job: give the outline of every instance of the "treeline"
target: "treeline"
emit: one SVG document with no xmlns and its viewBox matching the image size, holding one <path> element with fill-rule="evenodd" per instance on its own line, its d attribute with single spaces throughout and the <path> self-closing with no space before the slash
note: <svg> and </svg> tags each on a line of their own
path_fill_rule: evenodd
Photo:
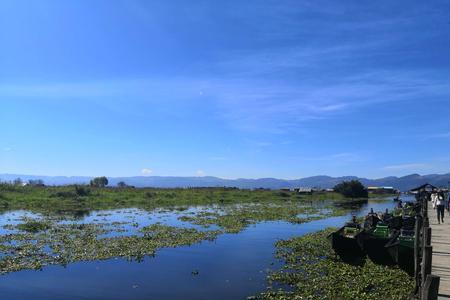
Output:
<svg viewBox="0 0 450 300">
<path fill-rule="evenodd" d="M 44 181 L 41 179 L 30 179 L 27 181 L 22 180 L 19 176 L 19 178 L 17 178 L 12 181 L 0 181 L 0 183 L 5 185 L 24 186 L 40 186 L 44 187 L 45 185 Z M 108 185 L 108 181 L 107 177 L 103 176 L 99 177 L 96 177 L 91 180 L 89 184 L 90 186 L 95 187 L 105 187 Z M 118 186 L 120 187 L 127 186 L 124 182 L 119 182 Z"/>
<path fill-rule="evenodd" d="M 333 190 L 337 193 L 341 194 L 345 197 L 350 198 L 368 198 L 368 190 L 360 181 L 356 180 L 352 180 L 350 181 L 345 181 L 336 185 Z M 42 179 L 31 179 L 27 181 L 24 181 L 20 178 L 16 178 L 15 180 L 7 182 L 0 182 L 0 185 L 6 186 L 17 187 L 31 186 L 34 187 L 45 187 L 46 185 Z M 89 186 L 95 188 L 104 188 L 108 186 L 109 182 L 108 178 L 104 176 L 99 176 L 101 177 L 96 177 L 90 180 L 89 184 L 84 186 Z M 230 187 L 221 187 L 213 188 L 209 187 L 205 188 L 199 187 L 192 187 L 187 189 L 203 190 L 218 189 L 233 190 L 238 188 Z M 134 186 L 126 184 L 124 181 L 119 181 L 116 186 L 118 188 L 135 188 Z M 86 195 L 85 190 L 81 188 L 83 185 L 75 184 L 77 188 L 76 195 Z"/>
<path fill-rule="evenodd" d="M 40 187 L 45 187 L 46 185 L 42 179 L 31 179 L 27 181 L 20 179 L 22 178 L 17 178 L 12 181 L 0 181 L 0 185 L 21 187 L 25 186 Z M 109 182 L 108 178 L 104 176 L 99 176 L 101 177 L 96 177 L 90 180 L 89 184 L 69 184 L 64 186 L 87 186 L 99 188 L 112 187 L 114 186 L 109 186 Z M 240 190 L 236 187 L 216 186 L 218 187 L 199 187 L 191 186 L 193 187 L 179 188 L 169 188 L 172 189 L 181 189 L 204 190 L 214 190 L 218 189 L 225 190 Z M 119 181 L 114 187 L 121 188 L 135 188 L 135 185 L 130 185 L 123 181 Z M 268 189 L 254 189 L 257 190 L 270 190 Z M 159 189 L 156 186 L 155 189 Z M 152 188 L 152 187 L 145 187 L 148 188 Z"/>
<path fill-rule="evenodd" d="M 37 187 L 41 186 L 41 187 L 45 186 L 44 181 L 41 179 L 31 179 L 27 181 L 25 181 L 20 178 L 17 178 L 12 181 L 5 181 L 1 182 L 0 180 L 0 184 L 4 185 L 21 186 L 37 186 Z"/>
</svg>

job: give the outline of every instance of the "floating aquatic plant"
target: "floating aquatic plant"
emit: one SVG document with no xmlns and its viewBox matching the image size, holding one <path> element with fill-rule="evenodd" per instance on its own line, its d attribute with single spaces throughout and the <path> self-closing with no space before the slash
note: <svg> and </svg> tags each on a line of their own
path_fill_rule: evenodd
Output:
<svg viewBox="0 0 450 300">
<path fill-rule="evenodd" d="M 143 228 L 139 231 L 140 235 L 112 237 L 99 237 L 112 231 L 103 224 L 62 224 L 54 222 L 46 223 L 49 227 L 45 231 L 31 231 L 27 233 L 19 233 L 0 236 L 0 253 L 4 254 L 0 259 L 0 274 L 3 274 L 24 269 L 40 269 L 46 265 L 57 264 L 63 265 L 77 261 L 109 259 L 115 257 L 124 257 L 130 260 L 141 260 L 148 255 L 153 256 L 158 249 L 165 247 L 175 247 L 183 245 L 190 245 L 205 240 L 214 240 L 220 231 L 201 231 L 191 228 L 180 228 L 159 224 L 154 224 Z M 18 228 L 24 225 L 19 223 Z"/>
<path fill-rule="evenodd" d="M 413 279 L 401 270 L 395 267 L 378 266 L 369 260 L 362 266 L 351 265 L 343 262 L 335 256 L 327 237 L 335 229 L 329 229 L 323 231 L 287 240 L 277 242 L 277 256 L 285 261 L 284 268 L 269 274 L 268 278 L 271 285 L 268 290 L 255 298 L 260 299 L 341 299 L 349 300 L 358 299 L 406 299 L 414 286 Z M 281 285 L 287 286 L 289 288 L 276 288 Z"/>
<path fill-rule="evenodd" d="M 31 220 L 27 222 L 17 225 L 17 229 L 21 230 L 22 231 L 30 232 L 34 233 L 47 230 L 51 227 L 50 226 L 48 222 L 37 220 Z"/>
</svg>

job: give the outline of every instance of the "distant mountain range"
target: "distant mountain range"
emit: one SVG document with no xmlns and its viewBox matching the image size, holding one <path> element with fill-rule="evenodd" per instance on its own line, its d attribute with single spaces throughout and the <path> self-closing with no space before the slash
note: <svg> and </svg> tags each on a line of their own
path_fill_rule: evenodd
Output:
<svg viewBox="0 0 450 300">
<path fill-rule="evenodd" d="M 282 188 L 305 187 L 331 188 L 340 182 L 354 179 L 359 180 L 366 186 L 391 186 L 402 191 L 405 191 L 423 184 L 428 183 L 441 187 L 446 187 L 450 179 L 450 173 L 448 174 L 435 174 L 425 175 L 413 174 L 401 177 L 394 177 L 394 176 L 377 179 L 370 179 L 351 176 L 336 177 L 324 176 L 316 176 L 290 180 L 271 178 L 249 179 L 224 179 L 210 176 L 198 177 L 147 176 L 125 177 L 109 177 L 109 185 L 114 186 L 121 181 L 137 187 L 157 187 L 164 188 L 187 187 L 218 187 L 259 188 L 279 189 Z M 27 181 L 31 179 L 42 179 L 46 185 L 88 184 L 92 177 L 42 176 L 33 175 L 11 174 L 0 174 L 0 181 L 11 181 L 17 178 Z"/>
</svg>

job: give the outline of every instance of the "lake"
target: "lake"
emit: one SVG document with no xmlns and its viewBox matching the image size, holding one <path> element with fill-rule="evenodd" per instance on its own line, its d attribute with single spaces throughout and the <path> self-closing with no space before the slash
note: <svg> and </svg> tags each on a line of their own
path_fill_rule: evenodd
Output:
<svg viewBox="0 0 450 300">
<path fill-rule="evenodd" d="M 366 204 L 361 205 L 345 216 L 328 218 L 301 224 L 293 224 L 282 221 L 262 222 L 248 227 L 237 234 L 220 234 L 215 241 L 203 241 L 193 245 L 159 249 L 154 257 L 147 256 L 140 262 L 131 262 L 121 258 L 96 261 L 70 263 L 66 267 L 55 265 L 44 267 L 42 271 L 26 270 L 10 273 L 0 276 L 0 287 L 2 298 L 11 300 L 28 299 L 42 300 L 55 299 L 244 299 L 265 290 L 267 285 L 266 278 L 268 270 L 279 268 L 282 264 L 274 255 L 274 243 L 280 239 L 285 239 L 317 231 L 332 226 L 341 226 L 350 218 L 351 214 L 364 215 L 372 208 L 376 211 L 382 211 L 393 208 L 395 204 L 392 200 L 371 200 Z M 113 234 L 129 234 L 138 228 L 159 222 L 173 226 L 202 228 L 177 219 L 181 212 L 168 211 L 149 212 L 131 208 L 127 209 L 93 212 L 75 221 L 81 223 L 133 221 L 124 225 L 124 230 Z M 4 225 L 17 223 L 22 216 L 36 217 L 28 211 L 14 211 L 0 214 L 0 229 Z M 0 234 L 7 234 L 9 229 L 1 229 Z M 184 214 L 197 210 L 191 207 Z"/>
</svg>

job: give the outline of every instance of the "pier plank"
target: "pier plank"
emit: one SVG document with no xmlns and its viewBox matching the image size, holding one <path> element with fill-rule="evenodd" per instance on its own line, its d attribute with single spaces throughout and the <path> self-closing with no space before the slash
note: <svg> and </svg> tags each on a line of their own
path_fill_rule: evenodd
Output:
<svg viewBox="0 0 450 300">
<path fill-rule="evenodd" d="M 431 229 L 432 227 L 432 239 L 431 244 L 433 248 L 432 265 L 432 275 L 441 276 L 439 290 L 439 299 L 450 299 L 450 218 L 448 213 L 446 210 L 444 223 L 438 224 L 436 211 L 430 205 L 428 209 L 428 213 Z"/>
</svg>

